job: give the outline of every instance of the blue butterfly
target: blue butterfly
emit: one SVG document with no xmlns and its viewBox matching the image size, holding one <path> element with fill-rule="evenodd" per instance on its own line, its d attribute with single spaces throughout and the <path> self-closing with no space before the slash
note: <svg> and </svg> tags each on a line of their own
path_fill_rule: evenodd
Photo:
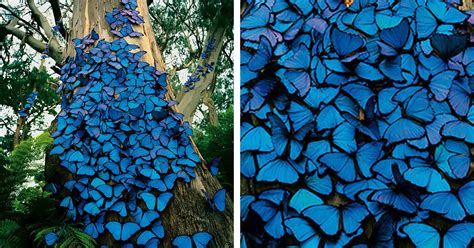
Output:
<svg viewBox="0 0 474 248">
<path fill-rule="evenodd" d="M 321 242 L 321 237 L 317 230 L 313 226 L 313 224 L 304 218 L 298 217 L 292 217 L 287 219 L 286 219 L 284 223 L 291 232 L 296 239 L 300 243 L 302 247 L 318 247 Z"/>
<path fill-rule="evenodd" d="M 105 220 L 105 214 L 103 213 L 98 216 L 95 221 L 92 221 L 90 216 L 85 216 L 84 221 L 85 229 L 84 227 L 84 232 L 86 233 L 95 239 L 98 238 L 99 235 L 104 232 L 105 228 L 105 224 L 104 226 Z"/>
<path fill-rule="evenodd" d="M 309 68 L 311 60 L 310 59 L 310 53 L 307 47 L 302 44 L 297 49 L 290 51 L 279 59 L 279 64 L 291 70 L 281 70 L 276 74 L 282 81 L 285 86 L 291 94 L 295 93 L 297 91 L 300 96 L 304 96 L 308 93 L 311 83 L 311 78 L 307 70 Z"/>
<path fill-rule="evenodd" d="M 271 189 L 263 192 L 258 196 L 258 199 L 251 204 L 250 207 L 260 218 L 263 221 L 258 224 L 262 224 L 264 229 L 271 237 L 275 238 L 279 238 L 283 237 L 285 233 L 285 229 L 283 225 L 283 221 L 287 216 L 288 213 L 286 212 L 284 206 L 288 205 L 289 192 L 281 189 Z"/>
<path fill-rule="evenodd" d="M 392 164 L 391 168 L 394 180 L 394 188 L 383 189 L 379 189 L 375 190 L 371 193 L 369 197 L 371 201 L 388 206 L 396 210 L 412 214 L 416 212 L 418 205 L 419 199 L 420 197 L 414 186 L 404 179 L 400 171 L 400 169 L 396 164 Z"/>
<path fill-rule="evenodd" d="M 276 151 L 278 155 L 283 155 L 289 146 L 289 154 L 291 159 L 295 159 L 300 156 L 302 149 L 303 149 L 302 142 L 305 137 L 308 133 L 312 127 L 311 123 L 307 124 L 298 130 L 292 131 L 290 128 L 290 132 L 287 127 L 281 119 L 277 115 L 271 114 L 269 117 L 272 129 L 272 141 L 274 145 Z"/>
<path fill-rule="evenodd" d="M 328 175 L 323 175 L 321 176 L 316 172 L 311 175 L 305 178 L 305 183 L 307 186 L 309 188 L 320 194 L 325 195 L 330 195 L 333 191 L 333 183 L 331 177 Z"/>
<path fill-rule="evenodd" d="M 172 242 L 173 246 L 179 248 L 205 248 L 213 238 L 213 237 L 210 233 L 206 232 L 198 232 L 191 235 L 193 236 L 182 235 L 175 237 Z"/>
<path fill-rule="evenodd" d="M 307 190 L 303 188 L 299 190 L 292 196 L 288 206 L 294 209 L 299 213 L 300 213 L 304 210 L 312 206 L 319 205 L 324 203 L 322 199 L 316 195 Z"/>
<path fill-rule="evenodd" d="M 387 56 L 394 56 L 398 55 L 405 46 L 408 41 L 410 34 L 410 27 L 409 23 L 407 19 L 403 19 L 399 24 L 393 27 L 384 29 L 381 30 L 379 36 L 381 40 L 376 42 L 380 48 L 380 53 Z"/>
<path fill-rule="evenodd" d="M 216 192 L 213 197 L 212 199 L 211 199 L 206 191 L 202 190 L 207 200 L 211 207 L 214 211 L 224 212 L 226 204 L 226 190 L 222 188 L 217 191 Z"/>
<path fill-rule="evenodd" d="M 456 35 L 434 34 L 430 39 L 431 45 L 435 54 L 444 60 L 448 60 L 465 50 L 467 45 L 467 36 Z"/>
<path fill-rule="evenodd" d="M 402 225 L 402 230 L 410 239 L 416 247 L 442 247 L 446 248 L 451 247 L 468 247 L 474 237 L 474 223 L 461 223 L 451 226 L 442 236 L 440 231 L 431 226 L 427 224 L 419 223 L 409 223 L 403 226 Z"/>
<path fill-rule="evenodd" d="M 351 34 L 341 31 L 337 28 L 333 28 L 331 34 L 331 42 L 336 53 L 342 58 L 346 58 L 354 55 L 358 51 L 363 48 L 365 44 L 364 40 L 360 36 L 356 34 Z"/>
<path fill-rule="evenodd" d="M 438 167 L 450 177 L 453 178 L 457 178 L 461 179 L 466 177 L 470 170 L 470 152 L 468 146 L 464 142 L 448 139 L 437 147 L 434 153 L 434 159 Z"/>
<path fill-rule="evenodd" d="M 250 151 L 257 151 L 261 152 L 270 151 L 274 150 L 272 142 L 271 137 L 267 131 L 263 128 L 259 126 L 250 129 L 246 132 L 242 132 L 241 135 L 241 152 Z M 253 142 L 256 141 L 258 142 Z"/>
<path fill-rule="evenodd" d="M 120 223 L 120 222 L 111 221 L 106 224 L 105 223 L 105 228 L 110 232 L 115 240 L 120 241 L 126 241 L 128 240 L 135 234 L 140 230 L 140 226 L 138 224 L 131 222 Z"/>
<path fill-rule="evenodd" d="M 134 222 L 139 224 L 141 228 L 142 227 L 147 227 L 160 217 L 160 214 L 156 211 L 152 210 L 148 210 L 144 211 L 139 207 L 137 207 L 134 213 L 133 211 L 131 214 L 133 216 Z"/>
<path fill-rule="evenodd" d="M 220 157 L 216 157 L 218 158 L 214 158 L 208 166 L 208 167 L 210 171 L 212 176 L 216 176 L 217 175 L 219 170 L 219 166 L 218 166 L 220 161 L 221 161 L 222 158 Z"/>
<path fill-rule="evenodd" d="M 350 154 L 345 153 L 341 152 L 333 152 L 323 155 L 319 158 L 319 162 L 326 166 L 337 174 L 339 178 L 345 181 L 350 182 L 355 181 L 358 177 L 357 171 L 360 170 L 362 176 L 366 177 L 370 177 L 371 173 L 370 171 L 372 167 L 383 154 L 382 153 L 381 148 L 383 147 L 383 143 L 379 142 L 374 142 L 372 143 L 368 143 L 362 146 L 358 150 L 355 155 L 355 159 L 352 158 Z"/>
<path fill-rule="evenodd" d="M 163 212 L 166 207 L 173 196 L 173 194 L 169 192 L 165 192 L 161 193 L 157 196 L 151 193 L 145 192 L 141 192 L 143 193 L 139 193 L 138 197 L 142 199 L 149 210 L 156 210 L 159 212 Z"/>
<path fill-rule="evenodd" d="M 51 246 L 58 242 L 59 238 L 59 237 L 56 233 L 52 232 L 48 232 L 50 233 L 47 233 L 44 237 L 45 242 L 47 246 Z"/>
<path fill-rule="evenodd" d="M 356 232 L 360 228 L 362 223 L 369 214 L 365 206 L 358 203 L 352 203 L 344 206 L 340 209 L 337 207 L 329 205 L 318 205 L 310 207 L 302 211 L 302 215 L 310 219 L 327 235 L 333 236 L 338 234 L 342 230 L 347 234 L 352 234 Z"/>
<path fill-rule="evenodd" d="M 137 238 L 137 244 L 139 245 L 143 245 L 146 247 L 157 247 L 160 242 L 158 241 L 163 238 L 164 238 L 165 234 L 165 231 L 163 226 L 161 222 L 157 221 L 152 225 L 150 230 L 146 230 L 141 233 Z"/>
<path fill-rule="evenodd" d="M 474 215 L 474 199 L 472 195 L 474 191 L 474 182 L 470 181 L 462 186 L 457 190 L 457 195 L 449 191 L 438 192 L 428 195 L 423 199 L 421 203 L 420 208 L 434 212 L 446 218 L 457 221 L 463 220 L 467 215 Z"/>
<path fill-rule="evenodd" d="M 279 159 L 274 159 L 262 165 L 256 177 L 257 181 L 278 182 L 289 184 L 297 182 L 299 180 L 300 174 L 303 174 L 305 170 L 305 164 L 301 162 L 296 162 L 291 160 Z"/>
</svg>

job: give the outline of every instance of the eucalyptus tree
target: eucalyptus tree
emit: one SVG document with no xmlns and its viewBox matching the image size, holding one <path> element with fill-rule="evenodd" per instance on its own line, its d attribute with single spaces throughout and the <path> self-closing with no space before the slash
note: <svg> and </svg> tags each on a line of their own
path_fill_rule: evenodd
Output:
<svg viewBox="0 0 474 248">
<path fill-rule="evenodd" d="M 66 207 L 68 215 L 77 221 L 85 221 L 86 229 L 96 227 L 88 232 L 96 236 L 101 244 L 116 245 L 131 242 L 141 243 L 146 235 L 155 235 L 148 239 L 170 248 L 173 237 L 205 231 L 213 236 L 212 247 L 232 247 L 232 206 L 230 198 L 221 193 L 219 182 L 208 171 L 190 135 L 189 124 L 182 122 L 181 103 L 174 104 L 175 95 L 167 79 L 165 60 L 157 42 L 164 33 L 156 37 L 150 19 L 148 5 L 152 1 L 112 0 L 77 0 L 69 1 L 49 0 L 45 4 L 53 14 L 54 20 L 49 20 L 44 13 L 44 6 L 40 8 L 34 0 L 26 0 L 27 15 L 20 15 L 7 5 L 0 6 L 13 17 L 0 27 L 1 33 L 13 35 L 36 51 L 49 56 L 55 61 L 54 70 L 61 73 L 62 109 L 53 127 L 54 147 L 47 158 L 46 177 L 54 186 L 61 198 L 61 205 Z M 153 209 L 158 207 L 151 222 L 146 224 L 140 220 Z M 150 186 L 160 180 L 167 184 L 159 190 Z M 227 208 L 223 209 L 222 204 L 217 204 L 217 196 L 226 203 Z M 49 234 L 47 242 L 55 241 L 55 234 Z M 113 195 L 106 193 L 104 188 L 113 188 Z M 85 192 L 98 192 L 95 198 Z M 78 184 L 83 184 L 82 191 L 77 192 Z M 95 201 L 85 203 L 89 196 Z M 135 230 L 139 221 L 141 230 Z M 161 235 L 161 229 L 165 230 L 166 236 Z M 118 203 L 125 203 L 121 209 Z M 143 208 L 143 216 L 139 211 Z"/>
</svg>

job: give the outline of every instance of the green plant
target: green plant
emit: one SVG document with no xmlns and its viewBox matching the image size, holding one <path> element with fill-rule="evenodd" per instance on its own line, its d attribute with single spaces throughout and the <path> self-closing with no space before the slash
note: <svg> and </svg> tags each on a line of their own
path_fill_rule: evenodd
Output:
<svg viewBox="0 0 474 248">
<path fill-rule="evenodd" d="M 96 247 L 96 241 L 91 237 L 82 231 L 84 227 L 80 224 L 74 224 L 64 223 L 59 225 L 53 226 L 32 226 L 29 228 L 33 229 L 34 242 L 39 245 L 45 245 L 44 238 L 48 233 L 56 233 L 59 238 L 58 242 L 53 247 L 63 248 L 74 247 Z"/>
<path fill-rule="evenodd" d="M 20 230 L 20 225 L 16 222 L 12 220 L 7 219 L 5 220 L 0 221 L 0 247 L 5 248 L 17 248 L 22 246 L 22 240 L 18 233 Z"/>
<path fill-rule="evenodd" d="M 219 166 L 219 173 L 217 177 L 221 184 L 229 190 L 232 190 L 233 184 L 233 109 L 231 107 L 226 111 L 218 113 L 218 116 L 220 124 L 217 126 L 212 126 L 206 121 L 201 122 L 194 130 L 194 134 L 197 145 L 203 156 L 208 162 L 215 158 L 220 157 L 221 159 Z"/>
<path fill-rule="evenodd" d="M 28 177 L 34 177 L 43 170 L 43 164 L 42 160 L 44 156 L 45 149 L 53 140 L 47 132 L 45 132 L 37 137 L 28 139 L 23 141 L 7 156 L 5 164 L 0 164 L 0 218 L 3 218 L 13 210 L 13 196 L 18 195 L 25 182 L 27 181 Z"/>
</svg>

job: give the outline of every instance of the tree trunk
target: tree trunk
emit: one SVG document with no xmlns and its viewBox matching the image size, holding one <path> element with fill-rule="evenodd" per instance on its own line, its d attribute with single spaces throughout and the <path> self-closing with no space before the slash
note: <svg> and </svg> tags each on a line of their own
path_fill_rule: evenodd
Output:
<svg viewBox="0 0 474 248">
<path fill-rule="evenodd" d="M 474 1 L 472 0 L 463 0 L 462 6 L 460 6 L 460 9 L 465 10 L 470 10 L 474 9 Z"/>
<path fill-rule="evenodd" d="M 25 121 L 26 120 L 22 117 L 19 117 L 15 130 L 15 131 L 13 139 L 13 148 L 20 143 L 20 142 L 22 135 L 21 135 Z"/>
<path fill-rule="evenodd" d="M 231 198 L 227 197 L 227 206 L 224 213 L 213 213 L 202 191 L 203 189 L 212 196 L 221 186 L 217 179 L 212 176 L 202 163 L 196 170 L 196 177 L 188 184 L 180 182 L 173 188 L 174 197 L 162 216 L 166 236 L 162 243 L 162 247 L 172 247 L 171 240 L 178 235 L 190 235 L 199 231 L 207 231 L 213 235 L 214 240 L 210 242 L 210 247 L 233 247 L 233 210 Z M 115 39 L 110 32 L 110 28 L 105 19 L 105 13 L 119 6 L 119 0 L 74 0 L 74 5 L 70 38 L 81 38 L 95 30 L 101 39 L 111 41 Z M 142 25 L 134 25 L 134 30 L 145 35 L 137 38 L 126 37 L 127 43 L 140 45 L 140 50 L 147 52 L 141 60 L 155 66 L 157 70 L 165 71 L 165 65 L 160 51 L 157 45 L 149 16 L 147 2 L 143 0 L 138 0 L 138 10 L 146 22 Z M 46 162 L 57 169 L 46 168 L 46 178 L 51 178 L 55 172 L 62 177 L 68 177 L 62 173 L 63 169 L 59 168 L 59 161 L 50 155 Z M 115 245 L 109 235 L 101 235 L 99 244 L 105 243 L 111 246 Z M 74 47 L 70 40 L 66 49 L 67 56 L 74 56 Z M 168 84 L 168 99 L 174 99 L 173 92 Z M 173 110 L 178 111 L 179 107 Z"/>
<path fill-rule="evenodd" d="M 231 12 L 232 6 L 228 1 L 222 8 L 220 12 L 216 14 L 216 17 L 212 28 L 208 31 L 205 44 L 203 47 L 203 53 L 206 51 L 209 41 L 214 41 L 215 47 L 206 58 L 200 58 L 198 65 L 205 68 L 207 63 L 216 67 L 219 56 L 223 47 L 225 33 L 230 24 L 229 17 L 229 9 Z M 179 103 L 178 106 L 184 116 L 184 120 L 192 123 L 195 112 L 200 103 L 204 91 L 206 91 L 213 81 L 215 73 L 215 67 L 212 72 L 200 77 L 199 81 L 194 83 L 194 88 L 186 92 L 182 91 L 177 98 Z"/>
</svg>

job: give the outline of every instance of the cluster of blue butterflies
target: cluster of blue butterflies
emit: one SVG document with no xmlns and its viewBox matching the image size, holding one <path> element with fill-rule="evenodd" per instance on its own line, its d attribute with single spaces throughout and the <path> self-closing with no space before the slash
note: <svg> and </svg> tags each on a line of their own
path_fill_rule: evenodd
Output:
<svg viewBox="0 0 474 248">
<path fill-rule="evenodd" d="M 178 179 L 188 183 L 195 175 L 194 168 L 201 162 L 189 137 L 192 133 L 189 123 L 183 123 L 181 114 L 175 112 L 170 108 L 176 103 L 165 100 L 167 82 L 165 73 L 158 71 L 147 63 L 139 60 L 146 52 L 130 52 L 140 48 L 121 38 L 111 42 L 100 40 L 97 32 L 93 32 L 82 39 L 74 39 L 76 55 L 62 67 L 61 78 L 62 110 L 58 116 L 53 150 L 49 154 L 59 156 L 61 166 L 71 173 L 71 179 L 62 185 L 58 182 L 49 184 L 47 188 L 54 192 L 62 190 L 67 196 L 59 204 L 67 210 L 68 217 L 85 223 L 85 232 L 95 239 L 107 231 L 122 247 L 134 247 L 134 244 L 149 247 L 157 247 L 166 234 L 160 217 L 173 197 L 171 191 Z M 208 196 L 211 209 L 221 212 L 225 210 L 225 191 L 219 189 L 212 199 Z M 208 234 L 196 234 L 190 240 L 203 245 L 197 247 L 204 247 L 213 237 Z M 121 0 L 126 9 L 119 13 L 135 13 L 136 1 Z M 192 247 L 184 235 L 173 242 L 178 248 Z M 50 233 L 44 237 L 47 244 L 51 245 L 60 240 L 55 233 Z M 116 36 L 120 37 L 133 34 L 121 32 Z M 122 221 L 106 221 L 111 218 Z M 113 29 L 121 24 L 112 25 Z M 114 9 L 114 13 L 120 10 Z"/>
<path fill-rule="evenodd" d="M 28 97 L 26 100 L 26 103 L 23 108 L 19 112 L 19 116 L 22 118 L 26 118 L 28 115 L 30 110 L 34 104 L 36 100 L 39 93 L 35 91 L 33 91 Z"/>
<path fill-rule="evenodd" d="M 209 73 L 213 72 L 214 70 L 214 63 L 205 63 L 204 66 L 200 65 L 198 65 L 194 73 L 189 76 L 187 80 L 184 84 L 184 86 L 188 89 L 186 90 L 191 90 L 195 88 L 195 83 L 199 82 L 200 79 Z M 201 55 L 201 59 L 205 60 L 209 57 L 211 52 L 215 49 L 215 39 L 211 39 L 207 42 L 206 49 Z"/>
<path fill-rule="evenodd" d="M 216 42 L 215 39 L 211 38 L 207 43 L 206 49 L 201 55 L 201 59 L 207 59 L 212 51 L 214 50 L 216 45 L 215 42 Z"/>
<path fill-rule="evenodd" d="M 132 25 L 139 25 L 144 23 L 143 17 L 139 13 L 136 9 L 138 6 L 136 0 L 121 0 L 122 6 L 123 4 L 123 9 L 114 8 L 112 12 L 108 12 L 105 17 L 107 22 L 111 27 L 111 33 L 119 37 L 127 37 L 125 36 L 136 37 L 143 36 L 143 33 L 135 32 Z"/>
<path fill-rule="evenodd" d="M 304 247 L 342 247 L 346 245 L 361 247 L 400 247 L 409 243 L 419 247 L 467 247 L 474 237 L 474 182 L 471 175 L 471 149 L 474 143 L 474 107 L 472 100 L 474 85 L 474 41 L 468 33 L 474 19 L 469 13 L 458 10 L 459 1 L 425 0 L 355 0 L 349 7 L 339 0 L 264 0 L 249 1 L 241 20 L 241 112 L 241 175 L 258 186 L 241 197 L 242 227 L 242 247 L 275 247 L 297 245 Z"/>
</svg>

